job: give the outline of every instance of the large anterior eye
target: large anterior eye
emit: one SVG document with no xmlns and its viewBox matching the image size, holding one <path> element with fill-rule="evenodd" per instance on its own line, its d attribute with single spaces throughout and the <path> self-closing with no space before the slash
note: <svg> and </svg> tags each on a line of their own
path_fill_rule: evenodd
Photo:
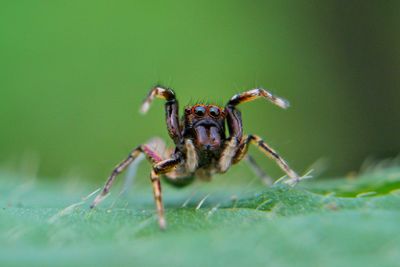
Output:
<svg viewBox="0 0 400 267">
<path fill-rule="evenodd" d="M 220 114 L 220 110 L 219 108 L 215 106 L 211 106 L 209 109 L 209 114 L 213 117 L 218 117 Z"/>
<path fill-rule="evenodd" d="M 206 111 L 205 107 L 203 106 L 196 106 L 194 109 L 194 114 L 197 116 L 201 117 L 205 115 Z"/>
</svg>

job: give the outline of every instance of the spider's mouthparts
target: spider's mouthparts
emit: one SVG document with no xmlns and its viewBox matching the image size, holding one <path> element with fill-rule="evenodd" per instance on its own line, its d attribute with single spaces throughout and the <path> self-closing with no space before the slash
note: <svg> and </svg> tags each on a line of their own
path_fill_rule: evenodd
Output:
<svg viewBox="0 0 400 267">
<path fill-rule="evenodd" d="M 206 150 L 208 151 L 213 150 L 221 146 L 222 142 L 221 134 L 219 128 L 218 128 L 214 126 L 209 127 L 202 125 L 200 125 L 195 127 L 195 135 L 197 147 L 202 150 Z"/>
<path fill-rule="evenodd" d="M 212 146 L 209 144 L 207 144 L 203 146 L 205 151 L 206 149 L 207 151 L 211 150 Z"/>
<path fill-rule="evenodd" d="M 199 127 L 204 127 L 208 128 L 213 127 L 217 127 L 217 128 L 219 127 L 218 123 L 217 123 L 212 120 L 201 120 L 203 121 L 199 121 L 193 125 L 194 128 Z"/>
</svg>

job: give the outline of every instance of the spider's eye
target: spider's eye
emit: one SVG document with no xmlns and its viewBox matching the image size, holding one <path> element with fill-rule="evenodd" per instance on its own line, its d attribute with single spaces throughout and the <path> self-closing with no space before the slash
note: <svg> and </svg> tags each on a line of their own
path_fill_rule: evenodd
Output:
<svg viewBox="0 0 400 267">
<path fill-rule="evenodd" d="M 205 107 L 201 106 L 196 106 L 194 109 L 194 114 L 197 116 L 201 117 L 205 115 L 206 111 Z"/>
<path fill-rule="evenodd" d="M 218 107 L 212 106 L 209 108 L 209 114 L 213 117 L 218 117 L 220 114 L 220 109 Z"/>
</svg>

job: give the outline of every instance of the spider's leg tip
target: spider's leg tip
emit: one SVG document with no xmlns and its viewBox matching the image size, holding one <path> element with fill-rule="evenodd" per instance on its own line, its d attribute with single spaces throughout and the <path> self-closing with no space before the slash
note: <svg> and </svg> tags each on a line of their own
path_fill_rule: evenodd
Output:
<svg viewBox="0 0 400 267">
<path fill-rule="evenodd" d="M 290 186 L 293 187 L 298 183 L 297 181 L 293 181 L 291 178 L 290 180 L 288 180 L 284 182 L 285 184 Z"/>
<path fill-rule="evenodd" d="M 90 209 L 93 209 L 97 206 L 98 202 L 99 201 L 94 200 L 96 201 L 92 201 L 94 202 L 90 205 Z"/>
<path fill-rule="evenodd" d="M 298 176 L 291 178 L 285 181 L 284 183 L 288 185 L 293 187 L 298 184 L 301 180 L 302 179 Z"/>
<path fill-rule="evenodd" d="M 96 196 L 96 198 L 95 198 L 90 206 L 90 210 L 91 209 L 95 208 L 98 204 L 104 200 L 107 195 L 108 197 L 107 193 L 102 192 L 102 193 Z"/>
<path fill-rule="evenodd" d="M 277 104 L 284 109 L 286 109 L 290 107 L 290 102 L 284 99 L 277 99 Z"/>
<path fill-rule="evenodd" d="M 166 230 L 167 226 L 165 218 L 160 218 L 159 221 L 159 226 L 161 230 Z"/>
<path fill-rule="evenodd" d="M 140 113 L 142 114 L 146 114 L 149 109 L 150 106 L 149 103 L 145 102 L 145 104 L 144 102 L 139 110 Z"/>
</svg>

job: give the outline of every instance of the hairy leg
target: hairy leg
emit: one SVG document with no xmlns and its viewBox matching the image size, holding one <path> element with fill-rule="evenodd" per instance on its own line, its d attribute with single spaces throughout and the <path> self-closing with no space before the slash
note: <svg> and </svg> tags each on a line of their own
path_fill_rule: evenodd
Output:
<svg viewBox="0 0 400 267">
<path fill-rule="evenodd" d="M 170 172 L 180 163 L 181 159 L 179 158 L 172 158 L 159 162 L 154 165 L 150 175 L 150 179 L 152 183 L 153 192 L 158 216 L 158 222 L 161 229 L 166 229 L 166 223 L 162 199 L 162 195 L 160 179 L 160 175 Z"/>
<path fill-rule="evenodd" d="M 93 208 L 101 202 L 107 194 L 112 186 L 118 174 L 119 174 L 123 171 L 142 153 L 144 153 L 147 157 L 147 159 L 153 163 L 161 162 L 162 158 L 162 157 L 148 146 L 145 144 L 146 145 L 141 145 L 134 149 L 128 156 L 128 157 L 116 166 L 107 180 L 105 185 L 103 188 L 102 192 L 97 196 L 93 202 L 90 207 Z"/>
<path fill-rule="evenodd" d="M 152 154 L 157 155 L 157 160 L 151 160 L 148 156 L 147 159 L 149 160 L 153 163 L 158 162 L 165 159 L 170 158 L 172 154 L 170 150 L 172 149 L 167 149 L 165 142 L 160 138 L 158 137 L 154 137 L 150 139 L 150 140 L 146 142 L 146 147 L 148 147 L 152 152 Z M 146 158 L 144 153 L 143 153 L 133 161 L 126 170 L 127 174 L 125 177 L 123 188 L 120 193 L 127 192 L 132 186 L 132 185 L 134 178 L 135 178 L 138 167 L 142 160 Z"/>
<path fill-rule="evenodd" d="M 150 177 L 152 185 L 154 198 L 155 203 L 158 216 L 158 222 L 161 229 L 165 229 L 166 227 L 166 220 L 165 220 L 163 204 L 162 199 L 162 195 L 161 186 L 160 182 L 159 175 L 156 174 L 154 170 L 152 170 L 151 173 Z"/>
<path fill-rule="evenodd" d="M 227 115 L 227 119 L 228 127 L 231 139 L 236 138 L 239 142 L 242 138 L 243 134 L 241 115 L 241 112 L 236 108 L 239 104 L 252 101 L 260 98 L 264 98 L 270 101 L 274 104 L 280 107 L 285 109 L 289 107 L 289 102 L 282 98 L 275 96 L 267 90 L 258 88 L 254 89 L 238 94 L 234 95 L 228 102 L 225 108 L 225 111 Z"/>
<path fill-rule="evenodd" d="M 229 101 L 227 105 L 227 106 L 231 106 L 234 107 L 242 103 L 248 102 L 260 98 L 264 98 L 268 100 L 274 104 L 280 107 L 285 109 L 289 107 L 289 105 L 290 105 L 288 101 L 282 98 L 275 96 L 270 92 L 264 89 L 258 88 L 234 95 Z"/>
<path fill-rule="evenodd" d="M 182 138 L 180 130 L 179 119 L 179 106 L 174 91 L 171 89 L 160 86 L 156 86 L 151 89 L 143 103 L 140 110 L 143 114 L 147 112 L 154 98 L 160 98 L 166 100 L 165 106 L 166 120 L 169 135 L 177 146 L 181 146 Z"/>
<path fill-rule="evenodd" d="M 219 163 L 219 168 L 221 172 L 225 172 L 230 166 L 235 161 L 234 158 L 238 150 L 238 146 L 241 141 L 243 137 L 243 128 L 242 124 L 241 113 L 236 107 L 239 104 L 255 100 L 259 98 L 264 98 L 270 101 L 274 104 L 282 108 L 286 108 L 289 107 L 289 102 L 282 98 L 275 96 L 271 93 L 265 89 L 257 88 L 238 94 L 234 95 L 228 102 L 225 108 L 227 122 L 228 126 L 229 134 L 228 142 L 226 142 L 223 153 L 221 159 Z"/>
<path fill-rule="evenodd" d="M 247 153 L 249 144 L 251 143 L 257 146 L 257 148 L 270 158 L 274 160 L 281 169 L 291 178 L 289 183 L 294 184 L 299 181 L 299 177 L 296 172 L 291 169 L 288 164 L 278 153 L 262 140 L 259 136 L 255 135 L 249 135 L 243 138 L 240 147 L 232 163 L 238 163 Z"/>
</svg>

